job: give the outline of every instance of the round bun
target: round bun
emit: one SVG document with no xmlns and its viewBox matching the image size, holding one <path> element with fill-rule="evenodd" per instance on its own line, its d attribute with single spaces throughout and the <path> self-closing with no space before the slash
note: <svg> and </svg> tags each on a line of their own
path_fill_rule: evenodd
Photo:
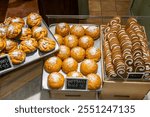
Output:
<svg viewBox="0 0 150 117">
<path fill-rule="evenodd" d="M 68 35 L 70 31 L 70 27 L 69 24 L 65 23 L 59 23 L 56 25 L 55 32 L 55 33 L 60 35 L 64 37 L 64 36 Z"/>
<path fill-rule="evenodd" d="M 75 71 L 71 71 L 73 72 L 70 72 L 66 75 L 69 77 L 83 77 L 82 73 Z"/>
<path fill-rule="evenodd" d="M 58 34 L 54 34 L 55 39 L 57 40 L 60 45 L 64 44 L 63 43 L 63 37 L 62 36 Z"/>
<path fill-rule="evenodd" d="M 85 29 L 85 34 L 93 38 L 94 39 L 98 39 L 100 35 L 100 30 L 98 26 L 90 26 Z"/>
<path fill-rule="evenodd" d="M 79 40 L 79 46 L 85 49 L 86 49 L 94 45 L 93 37 L 92 39 L 91 37 L 86 35 L 87 36 L 82 36 Z"/>
<path fill-rule="evenodd" d="M 31 38 L 32 34 L 32 32 L 30 28 L 24 27 L 23 27 L 19 38 L 20 40 L 24 40 L 30 38 Z"/>
<path fill-rule="evenodd" d="M 83 48 L 79 47 L 75 47 L 71 49 L 71 57 L 75 59 L 77 62 L 81 62 L 85 57 L 85 50 Z"/>
<path fill-rule="evenodd" d="M 24 62 L 26 57 L 26 56 L 25 52 L 19 49 L 16 49 L 10 52 L 9 53 L 10 58 L 13 64 L 19 64 Z"/>
<path fill-rule="evenodd" d="M 98 68 L 98 67 L 97 63 L 93 60 L 89 59 L 86 59 L 81 63 L 80 70 L 83 75 L 87 75 L 91 73 L 96 73 Z"/>
<path fill-rule="evenodd" d="M 77 36 L 79 38 L 82 36 L 84 36 L 85 32 L 84 28 L 80 25 L 73 25 L 71 28 L 70 33 Z"/>
<path fill-rule="evenodd" d="M 12 23 L 8 26 L 7 33 L 6 33 L 8 38 L 12 39 L 15 38 L 21 33 L 22 27 L 19 23 L 14 23 L 16 22 Z"/>
<path fill-rule="evenodd" d="M 64 39 L 64 45 L 68 46 L 70 48 L 76 47 L 78 44 L 78 38 L 74 35 L 67 35 Z"/>
<path fill-rule="evenodd" d="M 20 44 L 20 49 L 24 51 L 26 53 L 31 53 L 37 50 L 38 44 L 36 40 L 37 39 L 31 38 L 23 40 Z"/>
<path fill-rule="evenodd" d="M 54 57 L 56 56 L 52 57 L 46 60 L 44 64 L 44 68 L 48 73 L 55 72 L 59 72 L 61 68 L 62 64 L 62 60 L 58 57 Z"/>
<path fill-rule="evenodd" d="M 38 40 L 44 37 L 47 37 L 48 32 L 46 28 L 44 27 L 38 27 L 36 26 L 32 28 L 32 33 L 33 39 L 34 37 L 37 41 Z"/>
<path fill-rule="evenodd" d="M 30 13 L 27 17 L 27 18 L 26 22 L 27 20 L 27 24 L 29 27 L 40 26 L 42 21 L 42 18 L 39 14 L 35 13 Z"/>
<path fill-rule="evenodd" d="M 13 22 L 18 23 L 23 27 L 25 24 L 25 23 L 23 19 L 23 18 L 18 17 L 14 17 L 11 19 L 11 23 L 15 23 Z"/>
<path fill-rule="evenodd" d="M 55 47 L 55 41 L 47 37 L 45 37 L 41 38 L 38 42 L 38 43 L 40 51 L 45 52 L 47 52 L 53 50 Z"/>
<path fill-rule="evenodd" d="M 100 88 L 101 84 L 101 79 L 99 75 L 92 73 L 87 75 L 88 83 L 88 89 L 91 90 L 96 90 Z"/>
<path fill-rule="evenodd" d="M 64 45 L 62 45 L 61 44 L 60 49 L 57 55 L 61 60 L 63 60 L 69 57 L 70 57 L 70 48 Z"/>
<path fill-rule="evenodd" d="M 0 38 L 0 53 L 6 46 L 6 39 Z"/>
<path fill-rule="evenodd" d="M 63 61 L 62 68 L 63 72 L 67 73 L 66 74 L 72 71 L 76 71 L 78 67 L 78 64 L 76 60 L 70 57 L 71 58 L 68 58 Z"/>
<path fill-rule="evenodd" d="M 6 39 L 6 43 L 5 52 L 9 53 L 10 52 L 18 48 L 18 43 L 15 41 L 10 39 Z"/>
<path fill-rule="evenodd" d="M 101 53 L 99 48 L 91 47 L 87 49 L 86 52 L 86 58 L 88 59 L 92 59 L 96 61 L 97 63 L 101 57 Z"/>
<path fill-rule="evenodd" d="M 59 89 L 63 87 L 64 83 L 64 76 L 60 73 L 56 72 L 52 72 L 54 73 L 49 74 L 48 79 L 48 86 L 52 89 Z"/>
</svg>

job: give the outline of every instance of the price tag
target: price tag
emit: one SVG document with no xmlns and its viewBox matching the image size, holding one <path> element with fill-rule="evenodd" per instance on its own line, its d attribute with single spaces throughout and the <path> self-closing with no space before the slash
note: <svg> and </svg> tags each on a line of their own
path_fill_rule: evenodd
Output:
<svg viewBox="0 0 150 117">
<path fill-rule="evenodd" d="M 66 89 L 70 89 L 79 90 L 86 90 L 87 88 L 88 80 L 85 78 L 66 78 Z"/>
<path fill-rule="evenodd" d="M 3 71 L 9 69 L 13 67 L 12 63 L 8 55 L 3 55 L 5 56 L 1 56 L 0 59 L 0 71 Z"/>
<path fill-rule="evenodd" d="M 144 72 L 129 72 L 128 75 L 128 77 L 126 78 L 131 79 L 142 79 L 144 76 Z"/>
</svg>

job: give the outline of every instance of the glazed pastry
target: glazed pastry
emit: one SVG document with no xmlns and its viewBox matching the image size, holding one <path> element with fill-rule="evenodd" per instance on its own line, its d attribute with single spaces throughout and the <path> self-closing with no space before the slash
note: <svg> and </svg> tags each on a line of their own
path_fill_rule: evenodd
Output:
<svg viewBox="0 0 150 117">
<path fill-rule="evenodd" d="M 31 53 L 37 50 L 38 44 L 38 43 L 34 38 L 31 38 L 23 40 L 20 44 L 20 47 L 18 47 L 26 53 Z"/>
<path fill-rule="evenodd" d="M 70 30 L 70 33 L 73 35 L 75 35 L 79 38 L 83 36 L 84 36 L 85 32 L 84 27 L 83 27 L 80 25 L 73 25 Z"/>
<path fill-rule="evenodd" d="M 91 73 L 97 73 L 98 66 L 96 62 L 93 60 L 89 59 L 85 59 L 81 64 L 80 66 L 80 70 L 83 75 L 87 75 Z"/>
<path fill-rule="evenodd" d="M 62 36 L 58 34 L 54 34 L 54 36 L 60 45 L 64 44 L 63 43 L 63 37 Z"/>
<path fill-rule="evenodd" d="M 15 23 L 13 22 L 18 23 L 23 27 L 25 24 L 25 23 L 23 19 L 19 17 L 14 17 L 11 19 L 11 23 Z"/>
<path fill-rule="evenodd" d="M 79 78 L 83 77 L 82 73 L 75 71 L 71 71 L 73 72 L 70 72 L 66 75 L 69 77 L 74 77 L 72 78 L 77 77 L 81 77 Z"/>
<path fill-rule="evenodd" d="M 54 57 L 56 56 L 52 57 L 51 57 L 45 61 L 44 65 L 44 69 L 49 73 L 54 72 L 59 72 L 61 68 L 62 64 L 62 60 L 58 57 Z"/>
<path fill-rule="evenodd" d="M 10 39 L 6 39 L 6 46 L 4 51 L 8 53 L 18 48 L 18 43 L 15 41 Z"/>
<path fill-rule="evenodd" d="M 92 38 L 89 36 L 82 36 L 79 40 L 79 46 L 85 49 L 86 49 L 94 45 L 94 43 L 93 38 Z"/>
<path fill-rule="evenodd" d="M 52 72 L 54 73 L 49 74 L 48 79 L 48 86 L 52 89 L 58 89 L 62 88 L 64 84 L 64 80 L 65 80 L 63 75 L 62 74 L 57 72 Z"/>
<path fill-rule="evenodd" d="M 63 60 L 69 57 L 70 57 L 70 48 L 64 45 L 62 45 L 61 44 L 60 49 L 57 55 L 61 60 Z"/>
<path fill-rule="evenodd" d="M 7 37 L 11 39 L 16 38 L 21 32 L 21 30 L 22 26 L 18 23 L 14 23 L 16 22 L 12 23 L 8 26 L 7 33 Z"/>
<path fill-rule="evenodd" d="M 83 48 L 79 47 L 75 47 L 71 49 L 71 57 L 75 59 L 77 62 L 81 62 L 85 57 L 85 50 Z"/>
<path fill-rule="evenodd" d="M 0 26 L 0 38 L 6 39 L 4 38 L 6 38 L 7 26 L 5 26 L 5 25 L 1 23 Z"/>
<path fill-rule="evenodd" d="M 88 59 L 92 59 L 96 61 L 97 63 L 101 57 L 101 53 L 99 48 L 91 47 L 87 49 L 86 52 L 86 58 Z"/>
<path fill-rule="evenodd" d="M 94 39 L 98 39 L 100 36 L 100 30 L 98 26 L 88 26 L 85 30 L 85 34 L 93 38 Z"/>
<path fill-rule="evenodd" d="M 70 32 L 70 28 L 69 24 L 65 23 L 59 23 L 56 25 L 55 32 L 55 33 L 61 35 L 63 37 L 67 36 L 69 33 Z"/>
<path fill-rule="evenodd" d="M 26 19 L 27 24 L 29 27 L 40 26 L 42 21 L 42 18 L 39 14 L 35 13 L 30 13 L 27 17 L 27 21 Z"/>
<path fill-rule="evenodd" d="M 76 71 L 78 67 L 78 64 L 76 60 L 70 57 L 71 58 L 68 58 L 63 61 L 62 68 L 63 72 L 67 73 L 66 74 L 72 71 Z"/>
<path fill-rule="evenodd" d="M 78 44 L 78 38 L 74 35 L 67 35 L 64 39 L 64 45 L 68 46 L 70 48 L 76 47 Z"/>
<path fill-rule="evenodd" d="M 31 38 L 32 34 L 32 32 L 30 28 L 23 27 L 19 38 L 21 40 L 23 40 Z"/>
<path fill-rule="evenodd" d="M 55 41 L 47 37 L 44 37 L 40 39 L 38 43 L 40 51 L 45 52 L 47 52 L 53 50 L 55 47 Z"/>
<path fill-rule="evenodd" d="M 9 53 L 10 58 L 13 64 L 20 64 L 24 62 L 26 57 L 25 51 L 24 53 L 23 51 L 19 49 L 16 49 L 10 52 Z"/>
<path fill-rule="evenodd" d="M 36 26 L 32 28 L 32 34 L 33 38 L 34 38 L 38 41 L 40 39 L 44 37 L 47 37 L 48 32 L 46 28 L 44 27 L 38 27 Z"/>
<path fill-rule="evenodd" d="M 6 39 L 0 38 L 0 53 L 6 46 Z"/>
<path fill-rule="evenodd" d="M 11 24 L 11 22 L 12 18 L 10 17 L 9 17 L 4 20 L 4 24 L 7 26 Z"/>
<path fill-rule="evenodd" d="M 96 90 L 100 88 L 101 84 L 101 79 L 99 75 L 92 73 L 87 75 L 88 83 L 88 89 L 91 90 Z"/>
</svg>

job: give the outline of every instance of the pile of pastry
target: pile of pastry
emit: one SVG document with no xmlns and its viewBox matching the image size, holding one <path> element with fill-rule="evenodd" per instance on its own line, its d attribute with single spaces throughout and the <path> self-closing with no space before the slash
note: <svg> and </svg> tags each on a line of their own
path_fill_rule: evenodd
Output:
<svg viewBox="0 0 150 117">
<path fill-rule="evenodd" d="M 129 18 L 127 21 L 126 25 L 121 25 L 121 18 L 119 17 L 115 17 L 104 27 L 103 31 L 104 35 L 104 56 L 106 73 L 109 78 L 127 78 L 128 72 L 142 72 L 149 71 L 150 69 L 150 51 L 149 51 L 147 39 L 143 26 L 140 25 L 135 18 Z"/>
<path fill-rule="evenodd" d="M 6 19 L 5 20 L 4 22 L 0 24 L 0 55 L 9 54 L 11 60 L 13 64 L 19 64 L 25 61 L 26 57 L 26 55 L 33 53 L 38 49 L 42 52 L 48 52 L 54 49 L 55 47 L 55 41 L 47 37 L 48 35 L 48 31 L 46 28 L 41 26 L 42 21 L 42 17 L 39 14 L 35 13 L 30 13 L 25 20 L 23 18 L 17 17 L 10 17 Z"/>
<path fill-rule="evenodd" d="M 48 86 L 52 89 L 59 89 L 63 87 L 65 78 L 63 77 L 71 77 L 76 78 L 80 77 L 81 78 L 85 77 L 88 78 L 88 89 L 91 90 L 95 90 L 100 88 L 101 84 L 101 79 L 99 75 L 97 73 L 98 67 L 98 63 L 96 63 L 100 60 L 101 56 L 101 52 L 99 48 L 94 47 L 94 41 L 99 38 L 100 34 L 100 30 L 98 26 L 94 25 L 86 28 L 79 24 L 74 25 L 70 26 L 69 24 L 65 23 L 58 23 L 55 28 L 55 32 L 54 36 L 60 45 L 60 49 L 58 53 L 57 52 L 55 56 L 49 58 L 45 61 L 44 68 L 49 74 L 48 77 Z"/>
</svg>

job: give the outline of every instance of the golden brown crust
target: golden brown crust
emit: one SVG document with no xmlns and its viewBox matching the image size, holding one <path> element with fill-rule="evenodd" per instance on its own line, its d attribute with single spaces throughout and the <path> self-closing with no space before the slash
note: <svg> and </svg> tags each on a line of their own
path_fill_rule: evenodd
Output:
<svg viewBox="0 0 150 117">
<path fill-rule="evenodd" d="M 100 88 L 101 84 L 101 79 L 99 75 L 92 73 L 87 75 L 88 83 L 88 89 L 91 90 L 96 90 Z"/>
<path fill-rule="evenodd" d="M 38 14 L 36 13 L 30 13 L 27 17 L 27 23 L 29 27 L 40 26 L 42 21 L 42 17 Z"/>
<path fill-rule="evenodd" d="M 63 41 L 64 41 L 62 36 L 58 34 L 54 34 L 55 39 L 57 40 L 60 45 L 63 45 Z"/>
<path fill-rule="evenodd" d="M 6 39 L 0 38 L 0 53 L 6 46 Z"/>
<path fill-rule="evenodd" d="M 76 47 L 78 44 L 78 38 L 74 35 L 67 35 L 64 39 L 64 45 L 68 46 L 70 48 Z"/>
<path fill-rule="evenodd" d="M 56 56 L 52 57 L 51 57 L 45 61 L 44 65 L 44 69 L 49 73 L 54 72 L 59 72 L 61 68 L 62 64 L 62 60 L 58 57 L 54 57 Z"/>
<path fill-rule="evenodd" d="M 24 62 L 26 57 L 25 51 L 24 53 L 23 51 L 19 49 L 16 49 L 10 52 L 9 53 L 10 58 L 13 64 L 20 64 Z"/>
<path fill-rule="evenodd" d="M 75 47 L 71 49 L 71 57 L 75 59 L 77 62 L 81 62 L 85 57 L 85 50 L 83 48 L 79 47 Z"/>
<path fill-rule="evenodd" d="M 85 59 L 81 64 L 80 66 L 80 70 L 83 75 L 87 75 L 91 73 L 97 73 L 98 66 L 96 62 L 93 60 L 89 59 Z"/>
<path fill-rule="evenodd" d="M 56 45 L 55 41 L 50 38 L 46 37 L 44 37 L 40 39 L 38 43 L 40 51 L 45 52 L 52 51 L 55 47 L 55 43 Z"/>
<path fill-rule="evenodd" d="M 70 33 L 77 36 L 79 38 L 83 36 L 84 36 L 85 32 L 84 27 L 81 26 L 83 25 L 73 25 L 70 30 Z"/>
<path fill-rule="evenodd" d="M 67 36 L 69 33 L 70 32 L 70 28 L 69 24 L 65 23 L 59 23 L 56 25 L 55 32 L 55 33 L 61 35 L 63 37 Z"/>
<path fill-rule="evenodd" d="M 18 43 L 15 41 L 10 39 L 6 39 L 6 46 L 4 51 L 8 53 L 18 48 Z"/>
<path fill-rule="evenodd" d="M 32 32 L 30 28 L 23 27 L 19 38 L 21 40 L 23 40 L 31 38 L 32 34 Z"/>
<path fill-rule="evenodd" d="M 63 60 L 69 57 L 70 57 L 70 48 L 64 45 L 62 45 L 61 44 L 60 49 L 57 55 L 61 60 Z"/>
<path fill-rule="evenodd" d="M 83 77 L 83 74 L 79 72 L 75 71 L 71 71 L 73 72 L 70 72 L 66 75 L 69 77 L 74 77 L 72 78 L 77 77 L 81 77 L 79 78 Z"/>
<path fill-rule="evenodd" d="M 0 38 L 6 39 L 4 38 L 6 38 L 7 26 L 6 26 L 2 23 L 0 23 Z"/>
<path fill-rule="evenodd" d="M 57 72 L 52 72 L 54 73 L 49 74 L 48 79 L 48 86 L 52 89 L 58 89 L 62 88 L 64 84 L 64 80 L 65 80 L 63 75 L 62 74 Z"/>
<path fill-rule="evenodd" d="M 68 58 L 63 61 L 62 68 L 63 72 L 67 73 L 66 74 L 72 71 L 76 71 L 78 67 L 78 64 L 76 60 L 70 57 L 71 58 Z"/>
<path fill-rule="evenodd" d="M 24 22 L 23 18 L 17 17 L 12 17 L 11 22 L 12 23 L 16 22 L 17 23 L 21 24 L 22 28 L 25 24 L 25 20 Z"/>
<path fill-rule="evenodd" d="M 37 39 L 31 38 L 23 40 L 20 44 L 20 47 L 18 47 L 26 53 L 31 53 L 37 50 L 38 44 L 36 40 Z"/>
</svg>

